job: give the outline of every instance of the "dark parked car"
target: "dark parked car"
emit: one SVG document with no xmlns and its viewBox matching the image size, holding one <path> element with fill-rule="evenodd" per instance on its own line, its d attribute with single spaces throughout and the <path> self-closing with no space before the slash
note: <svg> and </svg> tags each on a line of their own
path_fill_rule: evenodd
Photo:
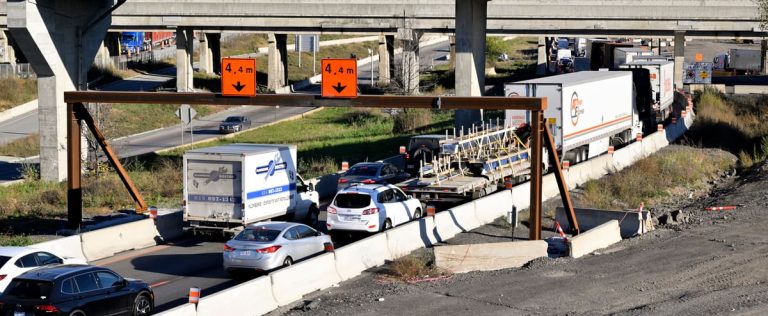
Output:
<svg viewBox="0 0 768 316">
<path fill-rule="evenodd" d="M 0 315 L 7 316 L 58 315 L 82 316 L 93 315 L 150 315 L 154 307 L 154 293 L 147 283 L 139 280 L 130 280 L 124 278 L 107 268 L 85 265 L 59 265 L 57 266 L 43 267 L 26 272 L 13 279 L 0 299 Z"/>
<path fill-rule="evenodd" d="M 410 178 L 411 175 L 401 170 L 391 163 L 377 162 L 366 162 L 362 163 L 357 163 L 344 173 L 338 181 L 338 191 L 351 185 L 364 184 L 386 184 L 384 183 L 395 184 L 401 182 Z"/>
<path fill-rule="evenodd" d="M 219 129 L 219 133 L 229 133 L 238 132 L 247 129 L 251 127 L 251 120 L 244 116 L 229 116 L 220 124 Z"/>
</svg>

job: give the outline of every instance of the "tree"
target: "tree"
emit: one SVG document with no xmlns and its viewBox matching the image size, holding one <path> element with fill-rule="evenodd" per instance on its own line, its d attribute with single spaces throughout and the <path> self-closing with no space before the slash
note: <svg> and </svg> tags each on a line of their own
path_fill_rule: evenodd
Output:
<svg viewBox="0 0 768 316">
<path fill-rule="evenodd" d="M 758 16 L 760 20 L 760 27 L 763 31 L 764 30 L 768 28 L 768 0 L 754 0 L 755 2 L 758 6 Z"/>
</svg>

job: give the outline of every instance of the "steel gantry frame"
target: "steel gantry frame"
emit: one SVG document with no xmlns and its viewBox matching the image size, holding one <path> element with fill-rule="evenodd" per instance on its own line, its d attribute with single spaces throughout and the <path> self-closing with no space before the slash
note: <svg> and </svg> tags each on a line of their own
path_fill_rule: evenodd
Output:
<svg viewBox="0 0 768 316">
<path fill-rule="evenodd" d="M 579 234 L 579 227 L 577 222 L 552 136 L 544 123 L 543 111 L 547 108 L 547 98 L 507 97 L 375 96 L 363 95 L 350 99 L 332 99 L 314 95 L 290 95 L 262 94 L 251 97 L 227 97 L 212 93 L 135 92 L 72 91 L 64 93 L 64 100 L 67 104 L 68 170 L 68 224 L 74 228 L 78 228 L 82 220 L 81 158 L 80 135 L 83 120 L 94 135 L 134 200 L 138 212 L 146 211 L 147 205 L 85 107 L 83 103 L 169 104 L 233 105 L 300 107 L 405 108 L 414 108 L 456 110 L 490 109 L 505 110 L 524 110 L 532 112 L 531 158 L 530 203 L 530 229 L 529 240 L 541 240 L 542 208 L 542 150 L 544 141 L 555 167 L 554 171 L 563 204 L 567 210 L 568 218 L 574 234 Z"/>
</svg>

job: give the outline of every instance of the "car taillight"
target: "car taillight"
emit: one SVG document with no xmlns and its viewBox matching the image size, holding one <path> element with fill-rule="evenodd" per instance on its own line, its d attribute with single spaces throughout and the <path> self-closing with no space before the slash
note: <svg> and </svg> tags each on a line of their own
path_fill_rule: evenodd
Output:
<svg viewBox="0 0 768 316">
<path fill-rule="evenodd" d="M 36 310 L 41 311 L 48 313 L 59 312 L 59 309 L 52 305 L 38 305 L 34 307 Z"/>
<path fill-rule="evenodd" d="M 339 179 L 338 182 L 338 183 L 342 184 L 340 183 L 346 183 L 349 181 L 346 179 Z"/>
<path fill-rule="evenodd" d="M 280 249 L 282 247 L 280 245 L 276 245 L 272 246 L 255 250 L 256 252 L 261 253 L 274 253 Z"/>
<path fill-rule="evenodd" d="M 2 274 L 1 276 L 0 274 L 0 281 L 1 281 L 7 277 L 7 275 L 6 274 Z"/>
<path fill-rule="evenodd" d="M 376 181 L 371 179 L 365 179 L 367 180 L 363 180 L 362 183 L 367 184 L 372 184 L 376 183 Z"/>
<path fill-rule="evenodd" d="M 332 214 L 337 214 L 337 210 L 333 207 L 330 207 L 330 205 L 327 209 L 327 213 Z"/>
<path fill-rule="evenodd" d="M 378 208 L 368 208 L 370 209 L 365 209 L 362 213 L 362 215 L 369 215 L 376 214 L 378 212 Z"/>
<path fill-rule="evenodd" d="M 222 246 L 224 247 L 223 248 L 225 252 L 230 252 L 235 250 L 236 249 L 226 244 Z"/>
</svg>

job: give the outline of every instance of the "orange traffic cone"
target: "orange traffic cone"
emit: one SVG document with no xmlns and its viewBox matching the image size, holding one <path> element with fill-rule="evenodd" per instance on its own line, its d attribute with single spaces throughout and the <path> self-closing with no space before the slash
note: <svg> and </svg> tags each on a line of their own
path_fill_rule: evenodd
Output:
<svg viewBox="0 0 768 316">
<path fill-rule="evenodd" d="M 558 234 L 562 237 L 565 243 L 567 243 L 567 238 L 564 232 L 559 223 L 560 222 L 555 221 L 555 229 Z"/>
</svg>

